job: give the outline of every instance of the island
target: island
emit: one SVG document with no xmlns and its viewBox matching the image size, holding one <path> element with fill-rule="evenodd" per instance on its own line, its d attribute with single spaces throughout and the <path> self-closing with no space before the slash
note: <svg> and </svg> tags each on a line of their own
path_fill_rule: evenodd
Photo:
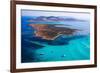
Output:
<svg viewBox="0 0 100 73">
<path fill-rule="evenodd" d="M 29 24 L 29 26 L 31 26 L 34 30 L 35 28 L 35 36 L 37 37 L 41 37 L 42 39 L 49 40 L 53 40 L 60 36 L 61 35 L 73 35 L 74 33 L 75 32 L 79 29 L 74 29 L 67 27 L 57 27 L 57 25 L 53 24 Z M 59 25 L 59 24 L 58 23 L 58 25 Z"/>
</svg>

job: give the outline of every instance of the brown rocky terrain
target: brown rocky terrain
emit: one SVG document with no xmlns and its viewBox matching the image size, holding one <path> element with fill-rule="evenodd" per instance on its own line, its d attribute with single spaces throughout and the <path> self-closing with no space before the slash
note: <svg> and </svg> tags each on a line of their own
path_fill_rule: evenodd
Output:
<svg viewBox="0 0 100 73">
<path fill-rule="evenodd" d="M 76 33 L 77 29 L 73 29 L 68 27 L 56 27 L 55 25 L 45 24 L 29 24 L 29 26 L 30 26 L 37 31 L 35 31 L 35 35 L 38 37 L 40 37 L 47 40 L 53 40 L 61 35 L 64 35 L 62 34 L 67 35 L 73 35 L 75 31 Z"/>
</svg>

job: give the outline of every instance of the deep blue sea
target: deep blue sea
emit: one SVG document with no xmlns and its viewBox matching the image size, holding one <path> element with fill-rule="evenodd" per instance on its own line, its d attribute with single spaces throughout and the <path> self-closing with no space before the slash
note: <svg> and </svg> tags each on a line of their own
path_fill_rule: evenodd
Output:
<svg viewBox="0 0 100 73">
<path fill-rule="evenodd" d="M 21 43 L 21 61 L 22 63 L 33 62 L 43 62 L 60 61 L 66 61 L 83 60 L 89 60 L 90 58 L 90 28 L 89 21 L 69 21 L 59 22 L 61 21 L 57 22 L 29 22 L 27 21 L 31 19 L 34 17 L 22 16 L 21 21 L 21 40 L 22 38 Z M 36 37 L 34 33 L 35 29 L 34 29 L 28 25 L 32 23 L 33 24 L 51 24 L 49 25 L 56 24 L 62 24 L 61 28 L 63 25 L 67 25 L 65 26 L 67 27 L 73 28 L 81 30 L 81 31 L 76 32 L 75 35 L 69 36 L 63 35 L 59 37 L 55 40 L 52 41 L 48 40 L 41 39 L 37 37 Z"/>
</svg>

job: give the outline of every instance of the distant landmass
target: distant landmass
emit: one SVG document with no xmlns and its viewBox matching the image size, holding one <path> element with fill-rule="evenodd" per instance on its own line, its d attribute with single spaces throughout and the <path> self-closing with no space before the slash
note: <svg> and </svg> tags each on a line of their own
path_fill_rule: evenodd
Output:
<svg viewBox="0 0 100 73">
<path fill-rule="evenodd" d="M 87 20 L 83 20 L 70 17 L 62 18 L 64 17 L 51 16 L 39 16 L 28 20 L 28 22 L 32 22 L 41 21 L 47 21 L 45 22 L 50 21 L 85 21 Z"/>
<path fill-rule="evenodd" d="M 74 32 L 78 31 L 78 29 L 74 29 L 67 27 L 55 27 L 58 25 L 54 26 L 56 25 L 44 24 L 29 24 L 29 26 L 31 26 L 34 30 L 35 28 L 35 36 L 40 37 L 43 39 L 49 40 L 53 40 L 60 36 L 61 35 L 73 35 L 74 33 Z"/>
</svg>

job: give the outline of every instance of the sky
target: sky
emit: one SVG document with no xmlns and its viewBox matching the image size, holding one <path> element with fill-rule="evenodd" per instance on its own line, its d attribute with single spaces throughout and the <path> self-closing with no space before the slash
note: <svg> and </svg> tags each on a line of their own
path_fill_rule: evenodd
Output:
<svg viewBox="0 0 100 73">
<path fill-rule="evenodd" d="M 36 10 L 28 10 L 22 9 L 21 11 L 21 15 L 24 16 L 57 16 L 68 17 L 80 19 L 87 20 L 91 19 L 90 18 L 90 13 L 86 12 L 88 13 L 84 12 L 69 12 L 65 11 L 67 12 L 63 11 L 50 11 Z"/>
</svg>

